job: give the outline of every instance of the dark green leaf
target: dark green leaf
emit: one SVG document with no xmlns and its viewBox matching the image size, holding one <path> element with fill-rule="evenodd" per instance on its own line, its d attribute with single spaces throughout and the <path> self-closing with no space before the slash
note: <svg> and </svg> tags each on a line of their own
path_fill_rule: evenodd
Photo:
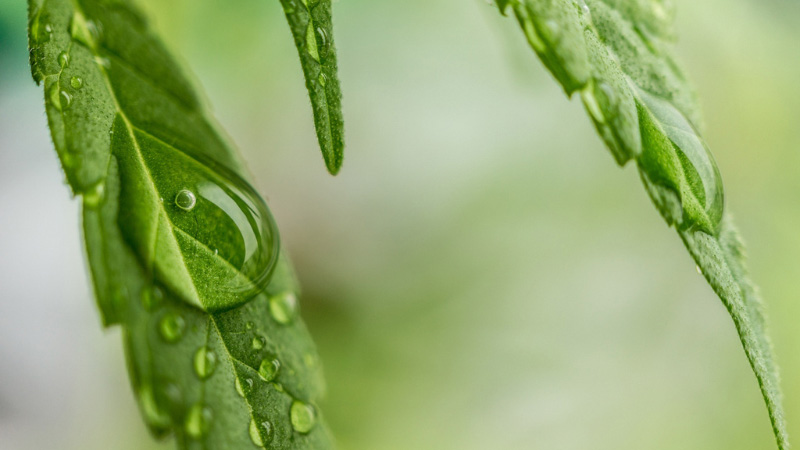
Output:
<svg viewBox="0 0 800 450">
<path fill-rule="evenodd" d="M 126 0 L 46 0 L 30 3 L 30 50 L 33 78 L 44 85 L 47 115 L 55 145 L 73 192 L 81 197 L 87 254 L 104 323 L 122 325 L 132 383 L 145 421 L 157 436 L 173 432 L 180 448 L 238 449 L 256 446 L 275 448 L 331 448 L 328 431 L 314 406 L 322 394 L 323 384 L 316 350 L 296 311 L 297 286 L 288 260 L 279 250 L 277 231 L 265 202 L 244 178 L 243 164 L 231 146 L 221 138 L 195 92 L 139 12 Z M 298 423 L 298 410 L 307 413 Z"/>
<path fill-rule="evenodd" d="M 568 95 L 578 91 L 594 125 L 619 165 L 635 160 L 646 189 L 657 208 L 668 223 L 674 225 L 696 263 L 731 315 L 748 359 L 760 385 L 779 449 L 788 448 L 778 377 L 761 310 L 761 301 L 744 268 L 743 248 L 729 216 L 723 214 L 723 189 L 719 170 L 702 137 L 699 113 L 694 94 L 672 55 L 669 43 L 673 40 L 672 11 L 666 2 L 644 0 L 501 0 L 497 3 L 502 13 L 511 7 L 531 46 Z"/>
<path fill-rule="evenodd" d="M 282 5 L 297 48 L 312 106 L 318 141 L 327 167 L 330 173 L 335 175 L 340 169 L 343 161 L 344 141 L 343 118 L 341 107 L 341 93 L 337 70 L 337 59 L 333 36 L 331 5 L 331 0 L 281 0 Z"/>
</svg>

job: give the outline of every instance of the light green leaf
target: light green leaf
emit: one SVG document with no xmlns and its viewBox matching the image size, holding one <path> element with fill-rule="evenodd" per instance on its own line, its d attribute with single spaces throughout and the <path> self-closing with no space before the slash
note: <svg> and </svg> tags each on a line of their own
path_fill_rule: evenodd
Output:
<svg viewBox="0 0 800 450">
<path fill-rule="evenodd" d="M 247 183 L 239 156 L 217 131 L 190 83 L 149 27 L 143 15 L 126 0 L 46 0 L 30 3 L 29 31 L 33 79 L 44 84 L 46 110 L 53 140 L 73 192 L 81 197 L 86 248 L 104 324 L 122 326 L 131 380 L 145 421 L 156 435 L 174 434 L 179 448 L 237 449 L 254 447 L 331 448 L 331 437 L 315 406 L 324 388 L 316 350 L 297 313 L 298 288 L 288 259 L 279 250 L 277 229 L 263 198 Z M 313 414 L 302 425 L 295 424 L 298 407 Z"/>
<path fill-rule="evenodd" d="M 531 46 L 568 95 L 578 91 L 594 125 L 619 165 L 635 161 L 648 194 L 668 224 L 674 225 L 695 262 L 730 313 L 766 404 L 778 447 L 789 448 L 776 366 L 761 310 L 761 301 L 745 270 L 743 248 L 730 216 L 723 213 L 723 187 L 719 170 L 703 138 L 699 112 L 694 94 L 672 54 L 670 43 L 674 39 L 673 12 L 666 1 L 654 0 L 498 0 L 497 5 L 502 13 L 512 10 Z"/>
<path fill-rule="evenodd" d="M 344 143 L 344 126 L 341 103 L 341 91 L 338 75 L 336 49 L 334 44 L 332 23 L 331 0 L 281 0 L 282 5 L 298 52 L 312 106 L 315 126 L 319 143 L 328 171 L 335 175 L 340 169 L 343 161 Z"/>
</svg>

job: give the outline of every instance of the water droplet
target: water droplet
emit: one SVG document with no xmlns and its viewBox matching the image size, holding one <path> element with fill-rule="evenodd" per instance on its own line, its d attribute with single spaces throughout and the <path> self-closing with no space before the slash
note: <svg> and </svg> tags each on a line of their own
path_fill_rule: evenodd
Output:
<svg viewBox="0 0 800 450">
<path fill-rule="evenodd" d="M 93 21 L 87 21 L 81 12 L 75 12 L 70 23 L 70 33 L 72 38 L 84 45 L 90 48 L 94 48 L 99 37 L 99 30 Z"/>
<path fill-rule="evenodd" d="M 164 295 L 163 290 L 156 286 L 151 287 L 153 288 L 147 288 L 143 289 L 142 294 L 142 303 L 146 310 L 151 312 L 155 310 L 159 305 L 163 303 Z"/>
<path fill-rule="evenodd" d="M 194 363 L 193 363 L 196 375 L 201 379 L 206 379 L 212 375 L 217 365 L 217 358 L 215 353 L 211 350 L 204 346 L 199 348 L 194 355 Z"/>
<path fill-rule="evenodd" d="M 653 183 L 661 185 L 675 193 L 680 200 L 683 217 L 673 218 L 683 230 L 698 228 L 714 235 L 718 234 L 723 213 L 724 199 L 722 179 L 715 161 L 704 141 L 689 120 L 675 107 L 669 102 L 636 87 L 638 96 L 650 113 L 642 117 L 642 127 L 656 128 L 660 133 L 642 133 L 642 137 L 651 141 L 642 144 L 643 151 L 638 161 L 641 169 Z M 669 142 L 660 138 L 663 132 Z"/>
<path fill-rule="evenodd" d="M 196 196 L 191 190 L 183 189 L 176 194 L 175 200 L 175 204 L 180 208 L 185 211 L 191 211 L 195 206 L 197 202 Z"/>
<path fill-rule="evenodd" d="M 257 423 L 255 419 L 251 419 L 249 430 L 250 438 L 255 445 L 259 447 L 264 447 L 266 442 L 270 441 L 272 437 L 272 424 L 268 421 L 264 421 Z"/>
<path fill-rule="evenodd" d="M 252 321 L 248 321 L 246 324 L 246 329 L 250 330 L 251 329 L 253 328 L 254 324 Z"/>
<path fill-rule="evenodd" d="M 201 438 L 208 433 L 212 419 L 212 413 L 211 409 L 201 403 L 196 403 L 190 409 L 186 417 L 184 428 L 188 436 L 196 440 Z"/>
<path fill-rule="evenodd" d="M 96 208 L 102 204 L 105 198 L 105 183 L 101 181 L 96 183 L 87 189 L 82 193 L 83 201 L 85 206 L 92 209 Z"/>
<path fill-rule="evenodd" d="M 180 340 L 185 330 L 186 324 L 182 316 L 176 312 L 171 311 L 165 314 L 161 319 L 159 323 L 159 331 L 162 338 L 169 343 L 174 343 Z M 200 376 L 200 372 L 198 368 L 198 353 L 195 356 L 195 368 Z M 206 358 L 207 354 L 201 357 Z M 213 371 L 213 367 L 211 367 L 210 371 Z M 204 371 L 206 368 L 204 365 L 203 367 Z M 201 364 L 205 364 L 203 361 Z M 201 378 L 205 378 L 202 375 Z"/>
<path fill-rule="evenodd" d="M 321 86 L 324 87 L 326 86 L 327 82 L 327 77 L 324 73 L 320 73 L 318 77 L 318 81 Z"/>
<path fill-rule="evenodd" d="M 145 384 L 139 387 L 138 392 L 139 402 L 146 421 L 149 426 L 159 429 L 163 429 L 169 426 L 170 422 L 170 418 L 168 414 L 159 407 L 152 388 L 151 384 Z"/>
<path fill-rule="evenodd" d="M 253 385 L 253 380 L 250 378 L 245 378 L 243 385 L 241 381 L 237 375 L 235 382 L 235 387 L 237 392 L 241 397 L 245 397 L 252 389 Z"/>
<path fill-rule="evenodd" d="M 698 264 L 697 266 L 696 264 L 696 270 L 698 274 L 703 275 L 703 271 Z"/>
<path fill-rule="evenodd" d="M 253 350 L 259 350 L 263 348 L 265 344 L 266 341 L 264 337 L 260 336 L 257 336 L 252 339 L 252 346 Z"/>
<path fill-rule="evenodd" d="M 316 413 L 313 406 L 307 404 L 300 401 L 294 401 L 291 406 L 290 414 L 291 424 L 295 431 L 304 434 L 309 432 L 314 427 L 316 420 Z"/>
<path fill-rule="evenodd" d="M 62 51 L 58 56 L 58 61 L 59 65 L 62 69 L 68 67 L 70 60 L 70 56 L 66 51 Z"/>
<path fill-rule="evenodd" d="M 154 249 L 152 240 L 134 228 L 133 224 L 121 223 L 122 232 L 133 241 L 134 249 L 142 256 L 162 253 L 181 258 L 176 252 L 195 255 L 191 258 L 181 259 L 184 271 L 175 271 L 173 258 L 157 258 L 154 262 L 154 269 L 159 281 L 175 293 L 177 298 L 203 310 L 211 312 L 226 310 L 245 303 L 264 290 L 270 279 L 278 258 L 279 244 L 277 228 L 264 200 L 247 182 L 229 169 L 199 154 L 177 152 L 166 144 L 151 137 L 142 135 L 144 163 L 149 166 L 171 164 L 175 171 L 152 170 L 151 175 L 157 198 L 164 198 L 163 207 L 173 232 L 156 240 Z M 183 186 L 176 190 L 173 173 L 180 173 Z M 120 208 L 135 207 L 121 202 Z M 187 284 L 186 274 L 190 279 Z"/>
<path fill-rule="evenodd" d="M 96 64 L 106 69 L 110 68 L 111 64 L 110 60 L 109 59 L 104 57 L 96 56 L 94 59 Z"/>
<path fill-rule="evenodd" d="M 590 15 L 591 13 L 589 6 L 585 3 L 585 0 L 578 0 L 579 5 L 581 10 L 583 13 L 583 14 Z"/>
<path fill-rule="evenodd" d="M 81 77 L 73 76 L 70 81 L 70 85 L 75 89 L 77 90 L 81 89 L 83 85 L 83 81 Z"/>
<path fill-rule="evenodd" d="M 274 320 L 281 324 L 288 324 L 292 322 L 297 312 L 297 300 L 295 294 L 289 291 L 270 297 L 269 304 L 271 316 L 272 316 Z"/>
<path fill-rule="evenodd" d="M 316 34 L 314 30 L 314 25 L 312 20 L 309 20 L 306 32 L 306 43 L 307 51 L 309 54 L 315 61 L 320 62 L 320 56 L 319 51 L 317 45 L 317 41 Z"/>
<path fill-rule="evenodd" d="M 61 90 L 59 94 L 61 110 L 65 110 L 69 108 L 72 104 L 72 95 L 63 90 Z"/>
<path fill-rule="evenodd" d="M 316 27 L 315 31 L 317 43 L 317 48 L 321 59 L 326 59 L 330 45 L 330 40 L 327 33 L 325 29 L 321 27 Z"/>
<path fill-rule="evenodd" d="M 265 381 L 271 381 L 275 379 L 281 366 L 280 361 L 276 358 L 272 357 L 263 359 L 259 367 L 259 376 Z"/>
</svg>

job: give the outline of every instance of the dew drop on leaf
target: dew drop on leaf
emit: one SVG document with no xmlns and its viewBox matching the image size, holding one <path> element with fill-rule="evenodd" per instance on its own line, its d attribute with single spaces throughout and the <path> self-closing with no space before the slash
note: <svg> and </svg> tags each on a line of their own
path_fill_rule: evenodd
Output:
<svg viewBox="0 0 800 450">
<path fill-rule="evenodd" d="M 302 434 L 307 433 L 312 430 L 316 422 L 316 412 L 312 406 L 300 401 L 294 401 L 291 406 L 290 415 L 291 423 L 294 430 Z"/>
<path fill-rule="evenodd" d="M 237 376 L 235 380 L 235 388 L 237 392 L 241 397 L 245 397 L 252 389 L 253 385 L 253 380 L 250 378 L 245 378 L 244 385 L 242 382 L 238 376 Z"/>
<path fill-rule="evenodd" d="M 255 336 L 252 340 L 252 346 L 253 350 L 259 350 L 263 348 L 266 342 L 264 337 L 262 336 Z"/>
<path fill-rule="evenodd" d="M 316 62 L 320 62 L 320 56 L 319 51 L 317 45 L 317 40 L 313 22 L 314 21 L 310 20 L 306 30 L 306 44 L 307 50 L 309 54 Z"/>
<path fill-rule="evenodd" d="M 186 326 L 185 321 L 181 315 L 175 312 L 169 312 L 161 318 L 159 325 L 159 332 L 161 336 L 166 342 L 171 343 L 177 342 L 183 335 Z M 206 364 L 205 359 L 210 355 L 215 355 L 212 353 L 204 354 L 200 357 L 204 359 L 200 364 Z M 199 350 L 195 357 L 195 367 L 199 375 L 201 371 L 197 370 L 198 364 L 197 359 L 200 352 Z M 214 360 L 212 363 L 211 371 L 213 371 Z M 207 370 L 206 366 L 204 365 L 202 370 Z"/>
<path fill-rule="evenodd" d="M 196 403 L 190 409 L 186 417 L 184 428 L 188 436 L 196 440 L 201 438 L 207 434 L 212 420 L 212 413 L 211 409 L 201 403 Z"/>
<path fill-rule="evenodd" d="M 150 426 L 163 429 L 170 425 L 170 421 L 169 415 L 159 407 L 151 384 L 145 384 L 139 387 L 138 392 L 139 402 L 146 421 Z"/>
<path fill-rule="evenodd" d="M 327 77 L 324 73 L 320 73 L 318 77 L 318 81 L 321 86 L 324 87 L 326 86 L 327 82 Z"/>
<path fill-rule="evenodd" d="M 197 200 L 195 195 L 191 190 L 183 189 L 178 192 L 175 198 L 175 204 L 181 209 L 185 211 L 190 211 L 196 206 Z"/>
<path fill-rule="evenodd" d="M 328 50 L 330 45 L 330 41 L 327 33 L 324 28 L 320 27 L 316 27 L 315 32 L 317 43 L 317 47 L 319 58 L 324 59 L 327 57 Z"/>
<path fill-rule="evenodd" d="M 83 86 L 83 82 L 82 78 L 75 76 L 73 76 L 70 81 L 70 85 L 75 89 L 78 90 L 82 88 Z"/>
<path fill-rule="evenodd" d="M 60 104 L 60 108 L 61 110 L 65 110 L 69 108 L 72 104 L 72 95 L 63 90 L 61 90 L 59 94 Z"/>
<path fill-rule="evenodd" d="M 195 354 L 193 364 L 196 375 L 201 379 L 205 379 L 211 376 L 216 369 L 217 361 L 216 354 L 205 346 L 198 348 Z"/>
<path fill-rule="evenodd" d="M 58 61 L 59 65 L 62 69 L 68 67 L 70 61 L 70 57 L 68 53 L 66 51 L 62 51 L 58 56 Z"/>
<path fill-rule="evenodd" d="M 257 447 L 265 447 L 265 441 L 264 437 L 266 437 L 266 441 L 269 442 L 272 437 L 272 424 L 268 421 L 263 421 L 259 424 L 253 418 L 250 423 L 249 430 L 249 434 L 252 441 Z"/>
<path fill-rule="evenodd" d="M 85 191 L 82 194 L 84 205 L 89 208 L 96 208 L 102 204 L 105 198 L 105 183 L 101 181 L 96 183 L 90 187 Z"/>
<path fill-rule="evenodd" d="M 270 313 L 275 321 L 281 324 L 289 324 L 294 318 L 297 312 L 297 300 L 295 294 L 288 291 L 271 297 L 269 301 Z"/>
<path fill-rule="evenodd" d="M 275 379 L 281 366 L 280 362 L 277 358 L 269 357 L 262 360 L 258 372 L 260 377 L 265 381 L 271 381 Z"/>
</svg>

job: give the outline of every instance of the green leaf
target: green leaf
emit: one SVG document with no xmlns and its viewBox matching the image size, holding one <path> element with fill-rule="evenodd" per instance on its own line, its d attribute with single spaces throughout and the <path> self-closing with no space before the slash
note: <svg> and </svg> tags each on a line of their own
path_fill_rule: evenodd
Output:
<svg viewBox="0 0 800 450">
<path fill-rule="evenodd" d="M 105 324 L 122 326 L 130 377 L 144 419 L 155 435 L 174 434 L 179 448 L 237 449 L 253 447 L 331 448 L 331 437 L 315 406 L 324 389 L 317 352 L 297 312 L 298 287 L 286 255 L 279 251 L 278 232 L 265 202 L 247 181 L 243 164 L 236 152 L 220 136 L 191 84 L 148 26 L 145 17 L 126 0 L 45 0 L 29 4 L 29 39 L 32 74 L 37 83 L 43 83 L 48 121 L 55 146 L 73 192 L 81 197 L 86 248 L 98 303 Z"/>
<path fill-rule="evenodd" d="M 328 171 L 334 175 L 340 170 L 343 161 L 344 143 L 344 125 L 341 104 L 341 91 L 338 75 L 336 51 L 333 38 L 331 0 L 281 0 L 282 5 L 297 48 L 312 106 L 315 126 L 319 143 Z"/>
<path fill-rule="evenodd" d="M 673 12 L 666 2 L 646 0 L 498 0 L 497 4 L 502 14 L 511 8 L 532 48 L 569 96 L 578 91 L 595 127 L 619 165 L 635 161 L 648 194 L 668 224 L 674 225 L 697 266 L 729 311 L 765 401 L 778 447 L 789 448 L 776 366 L 761 310 L 761 301 L 745 270 L 743 247 L 729 215 L 723 213 L 723 188 L 719 170 L 702 136 L 699 110 L 694 94 L 673 56 L 670 44 L 673 39 Z"/>
</svg>

